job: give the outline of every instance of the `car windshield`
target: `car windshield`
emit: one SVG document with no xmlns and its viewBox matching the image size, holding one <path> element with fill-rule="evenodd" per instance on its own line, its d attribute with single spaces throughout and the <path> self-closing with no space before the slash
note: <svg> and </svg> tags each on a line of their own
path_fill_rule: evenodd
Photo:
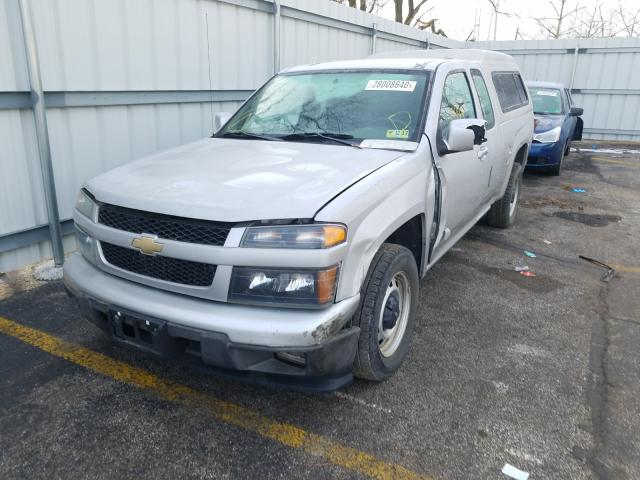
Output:
<svg viewBox="0 0 640 480">
<path fill-rule="evenodd" d="M 379 139 L 399 141 L 415 141 L 419 139 L 418 129 L 430 72 L 426 71 L 415 72 L 384 70 L 340 71 L 284 74 L 276 76 L 243 105 L 215 136 L 219 137 L 256 138 L 275 140 L 355 144 L 364 139 Z"/>
<path fill-rule="evenodd" d="M 549 114 L 554 115 L 562 114 L 563 112 L 561 93 L 559 89 L 550 88 L 528 87 L 533 101 L 533 107 L 534 113 L 541 114 Z"/>
</svg>

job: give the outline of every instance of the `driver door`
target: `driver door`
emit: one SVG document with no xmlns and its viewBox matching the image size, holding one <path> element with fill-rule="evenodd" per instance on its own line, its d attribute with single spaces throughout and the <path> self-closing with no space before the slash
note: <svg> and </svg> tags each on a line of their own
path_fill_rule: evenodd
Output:
<svg viewBox="0 0 640 480">
<path fill-rule="evenodd" d="M 437 131 L 429 133 L 430 138 L 436 138 L 436 148 L 434 154 L 442 185 L 442 198 L 440 220 L 440 237 L 436 243 L 435 251 L 445 249 L 450 244 L 447 240 L 456 237 L 468 228 L 484 204 L 490 167 L 487 144 L 475 145 L 473 150 L 461 152 L 449 152 L 446 143 L 450 121 L 463 118 L 469 119 L 481 117 L 476 110 L 469 76 L 465 70 L 450 70 L 446 75 L 439 104 L 439 111 L 437 121 Z M 431 126 L 436 122 L 430 122 Z"/>
</svg>

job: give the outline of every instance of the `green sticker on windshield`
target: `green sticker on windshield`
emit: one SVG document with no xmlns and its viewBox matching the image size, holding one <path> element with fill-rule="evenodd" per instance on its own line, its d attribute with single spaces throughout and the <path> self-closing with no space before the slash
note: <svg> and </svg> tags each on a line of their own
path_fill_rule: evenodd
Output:
<svg viewBox="0 0 640 480">
<path fill-rule="evenodd" d="M 409 137 L 409 130 L 407 129 L 391 129 L 386 131 L 386 138 L 391 139 L 408 139 Z"/>
</svg>

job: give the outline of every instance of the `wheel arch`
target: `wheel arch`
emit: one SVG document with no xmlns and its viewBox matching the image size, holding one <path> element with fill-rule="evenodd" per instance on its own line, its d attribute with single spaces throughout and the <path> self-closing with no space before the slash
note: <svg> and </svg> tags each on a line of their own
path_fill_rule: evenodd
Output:
<svg viewBox="0 0 640 480">
<path fill-rule="evenodd" d="M 425 214 L 421 213 L 408 220 L 387 237 L 383 243 L 391 243 L 403 246 L 412 252 L 414 257 L 419 274 L 422 275 L 424 266 L 426 241 L 425 230 Z"/>
<path fill-rule="evenodd" d="M 526 166 L 526 165 L 528 154 L 529 147 L 528 144 L 524 144 L 520 146 L 520 147 L 517 151 L 514 157 L 514 163 L 518 163 L 524 167 Z"/>
</svg>

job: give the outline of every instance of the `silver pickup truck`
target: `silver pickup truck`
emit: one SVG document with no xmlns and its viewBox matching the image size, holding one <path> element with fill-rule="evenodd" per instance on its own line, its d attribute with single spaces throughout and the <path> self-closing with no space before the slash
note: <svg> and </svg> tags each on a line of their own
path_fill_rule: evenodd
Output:
<svg viewBox="0 0 640 480">
<path fill-rule="evenodd" d="M 405 51 L 357 60 L 302 66 L 281 72 L 259 89 L 230 117 L 219 116 L 221 127 L 212 137 L 143 158 L 89 180 L 80 191 L 74 213 L 78 250 L 64 265 L 64 283 L 88 317 L 116 341 L 170 358 L 186 357 L 254 381 L 326 390 L 340 388 L 357 377 L 379 381 L 393 375 L 407 355 L 415 321 L 420 277 L 483 216 L 493 227 L 509 227 L 516 217 L 522 175 L 530 146 L 534 124 L 531 104 L 514 60 L 505 54 L 477 50 Z"/>
</svg>

